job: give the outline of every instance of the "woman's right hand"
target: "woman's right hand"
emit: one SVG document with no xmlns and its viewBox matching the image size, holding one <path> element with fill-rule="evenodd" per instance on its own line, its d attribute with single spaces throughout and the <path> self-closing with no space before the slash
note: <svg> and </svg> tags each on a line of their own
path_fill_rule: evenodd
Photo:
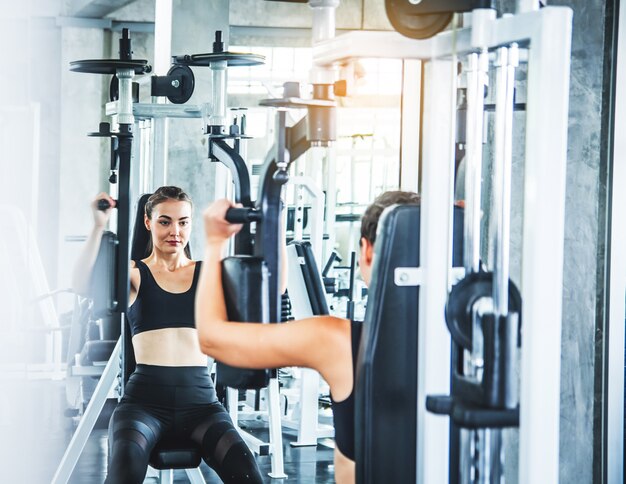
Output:
<svg viewBox="0 0 626 484">
<path fill-rule="evenodd" d="M 232 224 L 226 220 L 226 212 L 231 208 L 241 208 L 242 204 L 236 204 L 226 199 L 219 199 L 210 204 L 203 214 L 204 219 L 206 239 L 207 243 L 222 243 L 240 231 L 243 225 L 239 224 Z"/>
<path fill-rule="evenodd" d="M 100 229 L 104 229 L 111 215 L 113 207 L 115 206 L 115 201 L 108 193 L 102 192 L 97 195 L 91 204 L 93 218 L 95 227 Z M 98 202 L 101 200 L 106 200 L 110 205 L 108 209 L 104 210 L 98 209 Z"/>
</svg>

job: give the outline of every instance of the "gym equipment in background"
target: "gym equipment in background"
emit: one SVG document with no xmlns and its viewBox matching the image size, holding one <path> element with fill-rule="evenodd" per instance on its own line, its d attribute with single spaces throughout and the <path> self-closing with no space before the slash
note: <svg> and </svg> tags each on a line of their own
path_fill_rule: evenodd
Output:
<svg viewBox="0 0 626 484">
<path fill-rule="evenodd" d="M 510 93 L 516 45 L 526 73 L 523 164 L 524 191 L 516 215 L 520 214 L 521 242 L 515 260 L 520 262 L 521 310 L 516 302 L 515 290 L 509 291 L 506 251 L 487 264 L 497 280 L 491 286 L 497 293 L 486 298 L 495 301 L 492 309 L 481 308 L 481 313 L 493 313 L 493 327 L 500 331 L 490 333 L 490 317 L 476 318 L 480 331 L 472 326 L 471 339 L 483 334 L 484 349 L 480 354 L 491 361 L 479 371 L 488 378 L 470 390 L 483 407 L 478 410 L 496 411 L 507 419 L 506 425 L 516 425 L 516 381 L 511 378 L 516 351 L 520 351 L 519 383 L 519 482 L 558 482 L 562 280 L 570 49 L 572 9 L 548 6 L 539 10 L 539 2 L 519 2 L 517 14 L 497 18 L 495 10 L 480 7 L 465 14 L 472 26 L 438 33 L 433 39 L 411 40 L 391 32 L 352 32 L 314 45 L 314 62 L 327 67 L 362 57 L 402 58 L 419 65 L 420 87 L 412 93 L 413 109 L 420 109 L 421 116 L 413 125 L 402 128 L 420 138 L 411 144 L 420 150 L 420 261 L 427 266 L 388 267 L 380 284 L 413 286 L 413 312 L 418 312 L 417 338 L 410 341 L 417 358 L 417 377 L 401 390 L 416 395 L 415 421 L 406 421 L 403 433 L 377 434 L 382 440 L 373 454 L 356 438 L 357 483 L 377 482 L 372 476 L 404 483 L 457 482 L 472 467 L 479 482 L 498 482 L 502 467 L 499 452 L 489 461 L 482 458 L 499 445 L 484 445 L 472 456 L 461 449 L 471 448 L 455 439 L 468 433 L 456 426 L 454 412 L 451 420 L 426 411 L 426 396 L 452 393 L 453 409 L 468 403 L 461 377 L 471 377 L 471 371 L 462 375 L 452 366 L 451 339 L 444 318 L 449 289 L 464 276 L 464 271 L 452 267 L 456 97 L 459 87 L 459 62 L 466 62 L 467 56 L 484 53 L 497 59 L 508 80 L 498 83 Z M 511 138 L 502 114 L 496 114 L 495 158 L 502 159 L 511 154 Z M 416 465 L 404 474 L 390 475 L 398 449 L 415 446 Z M 510 218 L 506 200 L 494 192 L 494 198 L 505 201 L 491 227 L 499 226 L 501 235 L 489 238 L 504 247 Z M 378 425 L 394 424 L 393 414 L 386 423 L 381 414 L 365 413 L 365 421 L 356 426 L 375 429 Z M 361 389 L 364 367 L 357 368 L 357 393 L 365 390 L 376 395 L 376 380 Z M 513 109 L 512 96 L 507 93 L 502 103 L 496 93 L 496 111 Z M 498 429 L 486 431 L 479 427 L 477 434 L 498 441 Z M 518 348 L 520 315 L 524 313 L 524 338 L 520 350 Z M 468 223 L 476 223 L 473 213 L 477 206 L 467 208 Z M 457 327 L 468 343 L 467 321 Z M 468 129 L 483 122 L 468 115 Z M 507 176 L 495 175 L 502 188 Z M 491 421 L 479 423 L 482 427 L 499 426 Z M 424 0 L 415 9 L 435 5 Z M 362 339 L 361 353 L 371 350 Z M 387 402 L 405 395 L 386 395 Z M 371 290 L 368 311 L 374 311 Z M 483 146 L 467 146 L 468 153 Z M 388 304 L 403 302 L 393 298 Z"/>
</svg>

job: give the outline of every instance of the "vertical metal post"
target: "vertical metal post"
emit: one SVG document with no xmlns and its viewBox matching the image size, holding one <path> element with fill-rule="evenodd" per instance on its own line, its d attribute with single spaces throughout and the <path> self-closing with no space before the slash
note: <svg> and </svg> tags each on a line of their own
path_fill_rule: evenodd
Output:
<svg viewBox="0 0 626 484">
<path fill-rule="evenodd" d="M 108 395 L 115 383 L 119 370 L 119 361 L 121 349 L 120 339 L 116 345 L 100 378 L 89 403 L 78 425 L 55 473 L 52 480 L 52 484 L 66 484 L 69 480 L 77 462 L 87 442 L 88 438 L 105 403 Z"/>
<path fill-rule="evenodd" d="M 227 78 L 227 61 L 214 61 L 216 62 L 211 62 L 210 67 L 212 79 L 212 88 L 211 92 L 212 96 L 212 113 L 209 120 L 209 124 L 215 126 L 226 126 L 226 100 Z"/>
<path fill-rule="evenodd" d="M 480 268 L 482 177 L 484 122 L 484 98 L 489 66 L 488 52 L 484 50 L 479 53 L 468 54 L 467 85 L 466 157 L 464 238 L 464 265 L 466 274 L 479 272 Z M 472 431 L 464 431 L 464 437 L 460 439 L 461 455 L 471 455 L 472 459 L 465 459 L 461 462 L 460 479 L 470 479 L 473 465 L 479 466 L 479 475 L 483 476 L 481 461 L 485 454 L 484 444 L 485 440 L 485 431 L 476 430 Z M 474 316 L 473 321 L 473 339 L 472 352 L 466 363 L 468 374 L 479 378 L 482 370 L 483 349 L 482 334 L 479 317 Z"/>
<path fill-rule="evenodd" d="M 569 85 L 572 12 L 568 9 L 546 7 L 538 16 L 528 55 L 529 65 L 526 122 L 526 139 L 524 179 L 522 286 L 524 322 L 524 339 L 521 351 L 520 437 L 519 482 L 525 484 L 538 482 L 553 484 L 559 483 L 559 438 L 563 257 L 565 195 L 568 119 Z"/>
<path fill-rule="evenodd" d="M 611 202 L 610 278 L 609 283 L 608 356 L 608 376 L 606 384 L 607 396 L 606 437 L 606 482 L 624 482 L 624 398 L 625 383 L 624 379 L 626 296 L 626 221 L 623 215 L 623 208 L 626 204 L 626 192 L 623 188 L 626 183 L 626 138 L 622 134 L 626 128 L 626 92 L 624 88 L 626 80 L 626 8 L 620 8 L 617 47 L 617 55 L 615 85 L 613 140 Z"/>
<path fill-rule="evenodd" d="M 450 341 L 444 318 L 444 308 L 447 300 L 449 278 L 448 274 L 451 263 L 451 237 L 453 202 L 454 128 L 457 61 L 453 59 L 428 62 L 425 66 L 424 121 L 423 125 L 422 192 L 420 239 L 420 263 L 425 273 L 425 281 L 419 291 L 418 377 L 417 440 L 417 483 L 441 483 L 448 482 L 449 420 L 425 412 L 425 399 L 427 394 L 444 394 L 449 392 L 450 370 Z"/>
<path fill-rule="evenodd" d="M 493 258 L 492 265 L 494 276 L 493 292 L 494 308 L 496 317 L 508 315 L 509 255 L 512 152 L 513 114 L 515 71 L 518 64 L 518 50 L 516 45 L 498 48 L 496 61 L 497 71 L 495 132 L 493 174 L 493 198 L 494 202 L 492 212 L 491 239 L 493 246 Z"/>
<path fill-rule="evenodd" d="M 170 67 L 171 61 L 173 10 L 172 0 L 155 0 L 154 64 L 153 68 L 156 75 L 165 75 Z M 152 121 L 153 148 L 149 162 L 152 170 L 149 180 L 143 189 L 146 193 L 167 184 L 167 170 L 169 131 L 169 120 L 165 117 L 154 117 Z M 154 103 L 165 103 L 165 98 L 153 98 Z"/>
<path fill-rule="evenodd" d="M 473 53 L 468 56 L 467 87 L 467 114 L 466 167 L 465 190 L 466 195 L 464 227 L 464 264 L 466 272 L 478 272 L 480 268 L 480 242 L 481 208 L 482 160 L 484 113 L 484 95 L 489 62 L 488 54 L 485 50 L 479 54 Z"/>
<path fill-rule="evenodd" d="M 400 168 L 400 190 L 419 192 L 419 186 L 420 109 L 421 100 L 422 61 L 406 59 L 403 62 L 401 119 Z"/>
</svg>

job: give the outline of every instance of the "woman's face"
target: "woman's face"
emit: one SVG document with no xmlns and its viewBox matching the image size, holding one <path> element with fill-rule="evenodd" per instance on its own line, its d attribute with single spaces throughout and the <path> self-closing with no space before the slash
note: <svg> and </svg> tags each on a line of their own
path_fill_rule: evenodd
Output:
<svg viewBox="0 0 626 484">
<path fill-rule="evenodd" d="M 155 206 L 152 211 L 152 219 L 145 218 L 146 227 L 151 233 L 152 241 L 154 249 L 166 254 L 173 254 L 183 251 L 189 240 L 191 229 L 191 206 L 188 202 L 182 201 L 168 200 Z"/>
</svg>

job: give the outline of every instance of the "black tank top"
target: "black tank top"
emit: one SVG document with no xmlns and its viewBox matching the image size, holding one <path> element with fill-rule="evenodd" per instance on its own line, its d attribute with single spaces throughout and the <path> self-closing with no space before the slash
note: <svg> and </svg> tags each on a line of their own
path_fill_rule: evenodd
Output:
<svg viewBox="0 0 626 484">
<path fill-rule="evenodd" d="M 337 402 L 331 399 L 332 403 L 333 418 L 335 433 L 335 443 L 343 455 L 354 461 L 355 460 L 354 437 L 354 422 L 355 418 L 354 411 L 354 386 L 356 382 L 356 363 L 362 330 L 362 322 L 351 321 L 352 358 L 353 376 L 353 388 L 349 396 L 344 400 Z"/>
<path fill-rule="evenodd" d="M 173 293 L 166 291 L 159 286 L 147 265 L 141 261 L 134 261 L 140 273 L 141 280 L 139 290 L 135 300 L 128 310 L 127 315 L 132 335 L 151 330 L 170 328 L 195 328 L 194 307 L 196 289 L 200 270 L 201 262 L 197 261 L 195 265 L 192 286 L 184 293 Z"/>
</svg>

